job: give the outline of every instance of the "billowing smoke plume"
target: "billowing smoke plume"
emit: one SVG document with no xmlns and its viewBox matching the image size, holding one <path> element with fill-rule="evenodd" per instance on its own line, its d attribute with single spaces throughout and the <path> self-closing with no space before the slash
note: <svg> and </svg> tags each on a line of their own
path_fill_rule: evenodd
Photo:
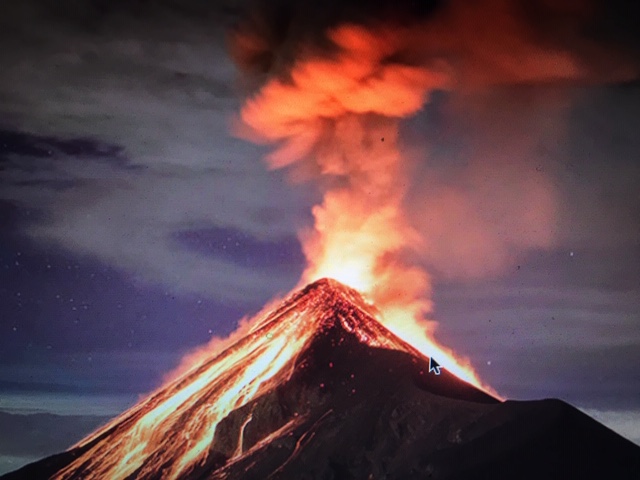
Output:
<svg viewBox="0 0 640 480">
<path fill-rule="evenodd" d="M 233 34 L 232 51 L 245 71 L 253 73 L 260 85 L 241 109 L 241 134 L 256 141 L 274 145 L 267 161 L 272 168 L 290 167 L 295 174 L 317 180 L 324 192 L 323 202 L 314 208 L 315 227 L 300 234 L 308 263 L 303 282 L 328 275 L 364 291 L 390 318 L 400 312 L 419 319 L 429 308 L 429 275 L 409 259 L 424 258 L 438 264 L 448 249 L 462 261 L 480 256 L 484 259 L 458 271 L 475 276 L 505 262 L 510 246 L 543 247 L 552 244 L 555 206 L 552 183 L 541 174 L 536 181 L 518 181 L 520 159 L 488 158 L 458 173 L 458 183 L 425 184 L 422 201 L 424 221 L 414 205 L 407 209 L 409 162 L 402 157 L 399 141 L 400 122 L 427 108 L 431 97 L 437 91 L 474 92 L 494 85 L 587 82 L 630 77 L 634 72 L 621 62 L 605 61 L 597 48 L 577 35 L 591 13 L 581 1 L 556 7 L 550 2 L 515 2 L 497 1 L 419 2 L 269 2 L 269 8 L 254 10 Z M 478 210 L 475 200 L 490 192 L 478 193 L 475 182 L 494 168 L 497 197 L 508 204 L 489 203 L 496 215 Z M 504 222 L 506 216 L 515 227 L 505 239 L 491 229 Z M 538 16 L 551 21 L 549 29 L 535 29 Z"/>
<path fill-rule="evenodd" d="M 420 241 L 403 217 L 402 205 L 407 179 L 403 179 L 403 167 L 398 146 L 398 120 L 417 112 L 423 106 L 430 92 L 445 85 L 446 77 L 441 71 L 392 59 L 401 53 L 407 41 L 396 29 L 371 30 L 360 26 L 345 25 L 326 32 L 332 44 L 332 51 L 325 55 L 311 55 L 296 62 L 288 73 L 288 78 L 273 78 L 264 85 L 257 96 L 248 101 L 242 111 L 242 120 L 262 138 L 278 144 L 278 148 L 268 157 L 269 164 L 276 169 L 304 159 L 313 159 L 318 174 L 332 178 L 323 203 L 314 208 L 315 229 L 302 235 L 303 245 L 309 264 L 304 276 L 306 281 L 325 276 L 337 278 L 365 291 L 380 305 L 417 298 L 428 286 L 426 274 L 402 263 L 401 255 L 409 245 L 414 246 Z M 402 285 L 402 291 L 390 291 L 391 285 Z"/>
</svg>

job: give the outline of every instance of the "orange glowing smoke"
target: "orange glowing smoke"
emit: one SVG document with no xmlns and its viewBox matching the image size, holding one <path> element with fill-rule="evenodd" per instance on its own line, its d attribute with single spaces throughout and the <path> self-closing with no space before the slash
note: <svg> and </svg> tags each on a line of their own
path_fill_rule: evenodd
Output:
<svg viewBox="0 0 640 480">
<path fill-rule="evenodd" d="M 267 160 L 271 167 L 280 168 L 301 160 L 313 160 L 321 175 L 334 182 L 326 191 L 322 204 L 314 207 L 315 228 L 300 234 L 308 264 L 301 280 L 301 285 L 323 277 L 334 278 L 360 291 L 381 310 L 383 325 L 428 356 L 433 354 L 443 366 L 470 383 L 481 385 L 469 366 L 463 365 L 451 352 L 436 344 L 433 338 L 434 324 L 423 319 L 430 308 L 429 296 L 430 284 L 427 272 L 408 264 L 404 258 L 421 245 L 420 238 L 407 222 L 402 207 L 407 182 L 398 143 L 398 121 L 421 110 L 432 90 L 447 86 L 447 76 L 437 68 L 432 69 L 393 59 L 400 58 L 407 36 L 395 30 L 369 30 L 363 27 L 348 25 L 331 30 L 328 35 L 334 46 L 330 53 L 301 59 L 293 66 L 287 79 L 273 78 L 242 109 L 242 120 L 260 140 L 276 143 L 277 147 Z"/>
</svg>

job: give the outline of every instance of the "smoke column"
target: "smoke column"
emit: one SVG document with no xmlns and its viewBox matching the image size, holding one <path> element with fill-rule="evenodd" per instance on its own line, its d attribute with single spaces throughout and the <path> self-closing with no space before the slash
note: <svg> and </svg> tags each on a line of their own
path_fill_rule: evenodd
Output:
<svg viewBox="0 0 640 480">
<path fill-rule="evenodd" d="M 403 218 L 402 205 L 406 182 L 398 146 L 398 121 L 418 111 L 426 101 L 431 90 L 444 86 L 446 78 L 441 72 L 389 60 L 401 51 L 403 39 L 392 30 L 373 31 L 349 24 L 329 31 L 327 35 L 333 47 L 330 55 L 308 57 L 296 62 L 286 79 L 274 78 L 265 84 L 256 96 L 247 101 L 242 111 L 242 120 L 262 138 L 278 145 L 267 161 L 272 168 L 279 168 L 304 159 L 313 159 L 319 176 L 329 177 L 331 184 L 325 193 L 323 203 L 313 209 L 315 228 L 300 235 L 309 265 L 303 276 L 303 283 L 325 276 L 335 278 L 365 292 L 381 308 L 400 301 L 405 306 L 423 296 L 428 287 L 428 278 L 424 272 L 403 264 L 401 255 L 407 247 L 417 245 L 420 239 Z M 417 314 L 428 306 L 419 302 L 414 305 Z"/>
<path fill-rule="evenodd" d="M 301 284 L 327 275 L 360 290 L 384 313 L 385 325 L 405 339 L 426 333 L 430 339 L 434 326 L 423 318 L 430 310 L 430 275 L 411 260 L 421 256 L 419 251 L 437 248 L 431 231 L 444 235 L 455 234 L 450 240 L 463 252 L 479 251 L 500 263 L 504 261 L 506 244 L 495 241 L 491 224 L 477 220 L 467 193 L 444 188 L 426 195 L 434 209 L 434 223 L 415 228 L 415 207 L 408 211 L 405 200 L 410 171 L 399 150 L 399 123 L 427 106 L 434 91 L 472 92 L 494 85 L 581 82 L 597 82 L 630 74 L 625 68 L 603 68 L 596 48 L 573 34 L 590 12 L 582 1 L 556 8 L 547 2 L 520 3 L 500 0 L 468 2 L 375 2 L 365 5 L 355 1 L 314 3 L 278 2 L 254 9 L 232 34 L 232 53 L 243 70 L 259 85 L 243 106 L 238 134 L 254 141 L 274 146 L 266 161 L 271 168 L 289 168 L 296 174 L 315 181 L 323 193 L 323 202 L 313 208 L 314 226 L 299 234 L 307 261 Z M 554 195 L 552 184 L 544 179 L 536 185 L 524 183 L 526 206 L 504 210 L 512 219 L 523 218 L 524 233 L 508 242 L 541 248 L 553 243 Z M 563 21 L 562 28 L 535 30 L 524 13 L 533 18 L 537 8 Z M 451 228 L 453 214 L 471 221 L 472 237 L 466 240 L 464 228 Z M 474 180 L 492 169 L 490 158 L 482 168 L 460 174 Z M 442 349 L 431 340 L 423 350 L 440 353 Z M 490 262 L 471 262 L 479 266 L 474 270 L 491 269 Z M 507 178 L 515 178 L 518 170 L 512 168 Z"/>
</svg>

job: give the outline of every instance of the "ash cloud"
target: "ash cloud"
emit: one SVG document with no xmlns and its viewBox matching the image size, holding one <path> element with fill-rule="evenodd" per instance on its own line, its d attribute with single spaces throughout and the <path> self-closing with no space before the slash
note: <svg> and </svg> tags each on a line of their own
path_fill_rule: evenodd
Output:
<svg viewBox="0 0 640 480">
<path fill-rule="evenodd" d="M 633 137 L 625 127 L 638 107 L 636 102 L 608 129 L 606 119 L 597 134 L 582 118 L 596 115 L 589 98 L 629 86 L 635 93 L 638 64 L 631 41 L 615 30 L 599 23 L 605 3 L 493 2 L 444 2 L 419 15 L 382 16 L 383 9 L 336 9 L 329 16 L 310 15 L 293 2 L 280 3 L 279 14 L 261 15 L 256 9 L 231 34 L 232 54 L 247 75 L 248 98 L 241 112 L 240 135 L 273 148 L 266 160 L 271 168 L 287 167 L 294 181 L 315 181 L 325 200 L 313 208 L 315 225 L 300 235 L 309 264 L 302 281 L 329 275 L 364 291 L 391 321 L 386 325 L 415 339 L 427 327 L 429 339 L 442 339 L 459 354 L 470 354 L 482 377 L 491 378 L 491 353 L 475 351 L 473 339 L 487 331 L 472 305 L 460 319 L 445 314 L 437 329 L 422 319 L 431 314 L 432 278 L 446 289 L 462 285 L 467 297 L 485 282 L 498 282 L 491 294 L 502 306 L 515 288 L 534 285 L 540 294 L 535 301 L 544 306 L 553 295 L 547 285 L 560 275 L 576 249 L 587 259 L 601 244 L 610 250 L 637 244 L 636 212 L 640 202 L 628 189 L 629 178 L 638 179 L 632 147 L 620 150 L 620 168 L 606 176 L 609 186 L 589 174 L 589 181 L 577 182 L 570 176 L 609 170 L 608 160 L 578 146 L 593 139 L 595 148 L 608 134 L 621 134 L 626 145 Z M 581 308 L 571 287 L 576 278 L 563 278 L 562 301 L 572 305 L 560 326 L 579 318 L 581 334 L 605 342 L 599 331 L 598 307 Z M 519 333 L 505 340 L 517 351 L 532 338 L 556 338 L 557 328 L 536 336 L 542 309 L 533 308 L 529 315 L 515 315 Z M 345 271 L 364 271 L 376 284 L 366 289 L 343 276 Z M 638 315 L 621 317 L 616 324 L 625 331 L 637 328 Z M 550 267 L 537 258 L 552 252 L 563 259 Z M 600 271 L 599 279 L 614 277 L 620 266 Z M 501 305 L 491 311 L 489 321 L 500 317 Z M 593 186 L 616 194 L 592 195 Z M 579 295 L 590 299 L 594 292 L 584 287 Z M 520 267 L 536 274 L 515 277 Z"/>
<path fill-rule="evenodd" d="M 248 2 L 243 20 L 239 21 L 231 37 L 231 51 L 237 63 L 248 72 L 285 75 L 299 57 L 332 49 L 331 42 L 327 41 L 327 31 L 346 24 L 358 25 L 374 31 L 393 29 L 397 35 L 411 34 L 401 51 L 393 52 L 397 56 L 404 56 L 408 62 L 445 62 L 453 76 L 456 88 L 502 83 L 548 82 L 562 80 L 578 80 L 589 83 L 636 79 L 640 65 L 635 55 L 640 39 L 631 19 L 639 17 L 638 8 L 622 1 L 574 0 L 566 2 L 507 0 L 452 1 L 438 0 L 377 0 L 372 2 L 357 0 L 314 2 L 300 2 L 293 0 Z"/>
<path fill-rule="evenodd" d="M 550 29 L 539 28 L 526 37 L 542 44 L 559 42 L 576 50 L 569 63 L 562 63 L 556 68 L 577 65 L 584 70 L 582 58 L 607 59 L 612 49 L 592 46 L 591 38 L 630 48 L 637 45 L 633 18 L 622 2 L 608 2 L 603 15 L 594 10 L 573 17 L 583 10 L 542 2 L 506 8 L 502 2 L 479 2 L 459 10 L 460 2 L 358 1 L 299 2 L 287 1 L 250 3 L 245 1 L 165 0 L 129 2 L 27 0 L 6 6 L 0 19 L 1 62 L 0 103 L 3 129 L 60 139 L 88 138 L 100 143 L 120 146 L 135 169 L 125 171 L 114 164 L 95 165 L 71 156 L 53 159 L 35 177 L 18 172 L 4 172 L 15 184 L 0 191 L 1 198 L 43 211 L 48 223 L 35 225 L 27 234 L 47 242 L 53 241 L 74 252 L 87 253 L 139 277 L 172 285 L 181 290 L 221 294 L 251 283 L 251 292 L 258 292 L 265 276 L 233 267 L 233 283 L 224 282 L 214 273 L 230 266 L 199 253 L 177 251 L 171 241 L 176 231 L 223 227 L 247 232 L 259 240 L 290 238 L 305 220 L 311 201 L 300 186 L 283 190 L 281 174 L 266 175 L 257 161 L 262 151 L 228 138 L 228 117 L 237 107 L 234 67 L 225 52 L 224 31 L 240 10 L 253 12 L 240 21 L 231 49 L 250 75 L 250 87 L 276 75 L 285 77 L 301 50 L 325 52 L 335 47 L 326 38 L 326 28 L 347 22 L 373 27 L 391 23 L 404 27 L 409 45 L 385 60 L 429 66 L 453 74 L 448 93 L 485 84 L 489 75 L 475 63 L 463 60 L 471 54 L 448 36 L 431 46 L 427 41 L 457 22 L 471 31 L 500 31 L 514 7 L 520 20 L 538 25 L 548 21 L 547 9 L 557 11 Z M 624 48 L 611 57 L 615 68 L 602 69 L 601 77 L 628 70 Z M 51 191 L 37 187 L 62 178 L 73 188 Z M 314 173 L 309 163 L 295 167 L 300 178 Z M 520 57 L 514 53 L 506 59 L 517 64 Z M 588 34 L 582 44 L 576 40 L 584 31 Z M 248 189 L 255 193 L 250 198 L 240 192 Z M 512 66 L 491 72 L 513 72 Z M 207 200 L 199 201 L 196 192 L 202 192 Z M 474 12 L 486 12 L 476 19 Z"/>
<path fill-rule="evenodd" d="M 272 167 L 293 166 L 296 179 L 327 177 L 319 181 L 323 189 L 334 189 L 336 176 L 353 185 L 369 184 L 385 190 L 392 202 L 402 196 L 403 209 L 419 238 L 414 258 L 445 278 L 478 278 L 503 272 L 530 250 L 558 247 L 561 242 L 571 241 L 561 224 L 567 215 L 560 168 L 548 158 L 561 152 L 556 147 L 566 142 L 573 108 L 596 87 L 636 79 L 638 70 L 630 25 L 615 28 L 606 19 L 621 14 L 624 8 L 620 2 L 513 2 L 491 0 L 474 2 L 375 2 L 370 6 L 357 1 L 303 4 L 299 2 L 257 3 L 232 34 L 232 55 L 253 80 L 256 93 L 250 95 L 243 118 L 253 131 L 239 133 L 259 142 L 274 143 L 277 147 L 268 160 Z M 428 117 L 434 108 L 443 111 L 439 128 L 449 128 L 463 144 L 454 146 L 455 155 L 465 157 L 464 164 L 454 164 L 441 153 L 442 141 L 426 130 L 405 149 L 405 165 L 363 176 L 360 167 L 371 159 L 327 165 L 327 148 L 343 141 L 335 132 L 348 131 L 343 124 L 359 122 L 364 130 L 381 132 L 379 116 L 397 119 L 413 116 Z M 344 52 L 360 59 L 369 56 L 369 73 L 352 75 L 353 85 L 337 110 L 323 111 L 334 85 L 350 75 Z M 388 102 L 386 106 L 367 104 L 368 90 L 380 80 L 380 96 L 392 97 L 405 88 L 414 93 Z M 386 72 L 405 67 L 430 79 L 399 84 L 387 80 Z M 360 32 L 370 49 L 336 40 L 347 29 Z M 298 113 L 282 112 L 282 104 L 304 105 Z M 325 97 L 306 103 L 308 89 Z M 374 185 L 383 174 L 395 177 L 384 185 Z M 247 111 L 266 110 L 263 121 Z M 438 93 L 445 100 L 434 106 L 431 97 Z M 280 122 L 279 133 L 265 124 Z M 404 127 L 387 123 L 387 131 Z M 340 75 L 327 74 L 333 67 Z"/>
</svg>

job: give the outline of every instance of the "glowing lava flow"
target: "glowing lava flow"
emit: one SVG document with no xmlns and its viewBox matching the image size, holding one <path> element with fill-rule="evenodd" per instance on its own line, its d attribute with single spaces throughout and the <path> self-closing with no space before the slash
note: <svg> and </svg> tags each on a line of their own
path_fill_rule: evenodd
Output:
<svg viewBox="0 0 640 480">
<path fill-rule="evenodd" d="M 422 320 L 422 303 L 418 301 L 402 304 L 398 303 L 385 306 L 378 312 L 377 318 L 387 329 L 420 352 L 424 356 L 437 358 L 439 364 L 461 379 L 492 395 L 497 398 L 502 398 L 490 386 L 483 384 L 469 363 L 464 364 L 462 360 L 451 350 L 438 344 L 433 338 L 434 323 Z M 354 278 L 357 270 L 349 269 L 350 265 L 346 264 L 345 275 L 336 275 L 336 277 L 343 280 L 348 285 L 356 284 L 361 286 L 361 291 L 365 292 L 364 296 L 375 289 L 375 283 L 367 284 L 365 278 Z M 310 275 L 311 280 L 323 277 L 322 272 L 314 276 Z M 335 266 L 331 270 L 336 271 Z"/>
<path fill-rule="evenodd" d="M 311 340 L 330 322 L 339 321 L 343 329 L 370 346 L 406 351 L 414 355 L 420 355 L 414 349 L 388 331 L 375 320 L 376 312 L 357 292 L 331 280 L 321 280 L 294 294 L 272 313 L 255 319 L 257 328 L 244 338 L 221 353 L 208 359 L 150 396 L 75 446 L 86 451 L 52 478 L 59 479 L 123 479 L 133 477 L 140 479 L 158 478 L 158 472 L 162 472 L 162 478 L 181 478 L 206 461 L 220 421 L 233 411 L 290 378 L 297 357 Z M 227 459 L 227 464 L 232 463 L 244 454 L 240 444 L 233 458 Z"/>
</svg>

